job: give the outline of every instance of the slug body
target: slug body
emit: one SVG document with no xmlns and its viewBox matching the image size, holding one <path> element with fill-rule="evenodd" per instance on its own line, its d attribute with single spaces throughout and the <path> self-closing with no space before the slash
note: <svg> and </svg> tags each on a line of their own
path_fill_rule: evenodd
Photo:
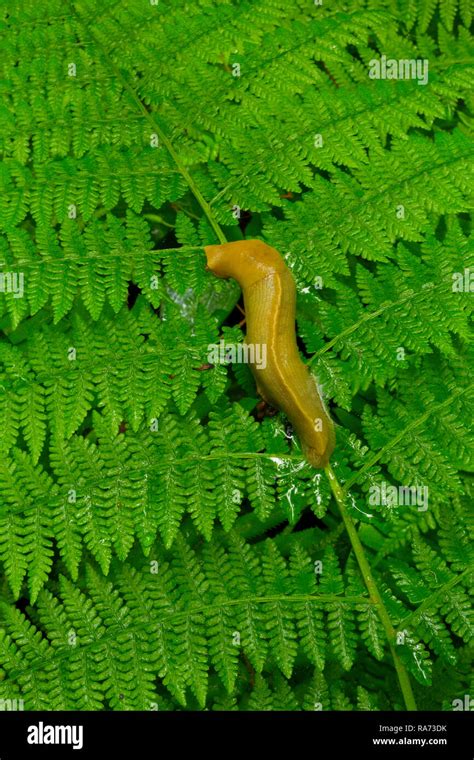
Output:
<svg viewBox="0 0 474 760">
<path fill-rule="evenodd" d="M 209 246 L 205 247 L 208 268 L 218 277 L 235 279 L 242 287 L 247 328 L 246 343 L 266 347 L 266 366 L 249 363 L 256 382 L 258 391 L 265 401 L 284 412 L 290 421 L 298 437 L 307 461 L 315 467 L 323 467 L 327 464 L 335 446 L 334 426 L 324 406 L 315 381 L 308 368 L 301 360 L 296 343 L 295 324 L 296 290 L 292 274 L 277 250 L 258 240 L 247 240 Z"/>
</svg>

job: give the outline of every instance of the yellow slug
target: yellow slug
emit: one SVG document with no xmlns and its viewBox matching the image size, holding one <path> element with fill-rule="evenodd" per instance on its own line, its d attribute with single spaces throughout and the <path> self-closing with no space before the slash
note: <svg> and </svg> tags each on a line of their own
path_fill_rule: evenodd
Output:
<svg viewBox="0 0 474 760">
<path fill-rule="evenodd" d="M 258 391 L 265 401 L 284 412 L 297 434 L 307 461 L 315 467 L 323 467 L 327 464 L 335 446 L 334 426 L 325 408 L 316 383 L 308 368 L 301 360 L 296 343 L 295 322 L 296 289 L 292 274 L 277 250 L 259 240 L 247 240 L 207 246 L 205 250 L 208 267 L 217 277 L 235 279 L 242 288 L 247 327 L 246 340 L 247 345 L 265 347 L 266 355 L 265 366 L 250 362 L 250 366 L 256 381 Z"/>
</svg>

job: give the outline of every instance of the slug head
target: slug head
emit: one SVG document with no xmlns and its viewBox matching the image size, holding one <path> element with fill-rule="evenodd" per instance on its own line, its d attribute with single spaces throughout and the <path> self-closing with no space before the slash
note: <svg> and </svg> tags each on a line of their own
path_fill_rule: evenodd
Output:
<svg viewBox="0 0 474 760">
<path fill-rule="evenodd" d="M 224 244 L 211 245 L 204 248 L 206 255 L 208 268 L 217 276 L 223 278 L 232 278 L 238 281 L 242 288 L 247 287 L 260 280 L 273 274 L 287 270 L 286 264 L 277 250 L 259 240 L 245 240 L 232 242 Z"/>
</svg>

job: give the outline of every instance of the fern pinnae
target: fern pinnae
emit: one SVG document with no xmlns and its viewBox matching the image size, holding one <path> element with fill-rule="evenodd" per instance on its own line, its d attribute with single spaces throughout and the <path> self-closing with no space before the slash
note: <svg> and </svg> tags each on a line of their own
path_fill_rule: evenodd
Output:
<svg viewBox="0 0 474 760">
<path fill-rule="evenodd" d="M 370 470 L 376 463 L 382 459 L 385 454 L 399 443 L 406 435 L 407 429 L 404 429 L 381 449 L 371 457 L 369 461 L 364 464 L 359 471 L 354 474 L 343 486 L 343 492 L 347 494 L 352 486 L 358 481 L 360 477 Z M 408 427 L 409 431 L 414 429 L 423 424 L 428 417 L 437 412 L 445 408 L 450 406 L 457 397 L 461 397 L 466 393 L 472 389 L 468 387 L 466 388 L 460 388 L 452 392 L 450 396 L 435 407 L 428 410 L 419 417 L 413 420 Z"/>
<path fill-rule="evenodd" d="M 0 262 L 0 431 L 0 559 L 4 573 L 0 618 L 0 698 L 24 698 L 26 709 L 398 710 L 409 707 L 448 709 L 469 690 L 471 528 L 468 517 L 472 468 L 470 374 L 471 164 L 471 13 L 465 0 L 375 4 L 354 0 L 349 11 L 280 0 L 240 3 L 238 14 L 231 0 L 100 3 L 25 0 L 2 25 L 5 106 L 0 116 Z M 206 273 L 203 247 L 243 238 L 269 242 L 281 251 L 297 282 L 299 347 L 316 369 L 338 430 L 335 472 L 318 473 L 306 464 L 282 414 L 266 414 L 247 366 L 210 365 L 207 348 L 221 339 L 239 344 L 244 336 L 232 313 L 240 295 Z M 429 81 L 370 79 L 369 61 L 383 53 L 429 58 Z M 428 488 L 429 508 L 422 512 L 413 504 L 372 504 L 371 495 L 385 484 L 393 489 Z M 6 290 L 13 271 L 25 273 L 24 298 Z"/>
</svg>

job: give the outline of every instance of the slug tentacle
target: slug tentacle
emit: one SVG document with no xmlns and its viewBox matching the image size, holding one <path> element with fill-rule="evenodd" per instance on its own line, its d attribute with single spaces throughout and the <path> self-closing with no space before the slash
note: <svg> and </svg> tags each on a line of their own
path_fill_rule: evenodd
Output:
<svg viewBox="0 0 474 760">
<path fill-rule="evenodd" d="M 277 250 L 259 240 L 247 240 L 215 245 L 205 247 L 208 267 L 218 277 L 235 279 L 242 287 L 247 326 L 246 343 L 253 346 L 265 347 L 266 363 L 249 362 L 260 394 L 265 400 L 285 413 L 299 438 L 305 458 L 315 467 L 323 467 L 327 464 L 335 446 L 334 426 L 326 410 L 315 380 L 300 357 L 296 342 L 295 327 L 296 292 L 293 276 Z"/>
</svg>

